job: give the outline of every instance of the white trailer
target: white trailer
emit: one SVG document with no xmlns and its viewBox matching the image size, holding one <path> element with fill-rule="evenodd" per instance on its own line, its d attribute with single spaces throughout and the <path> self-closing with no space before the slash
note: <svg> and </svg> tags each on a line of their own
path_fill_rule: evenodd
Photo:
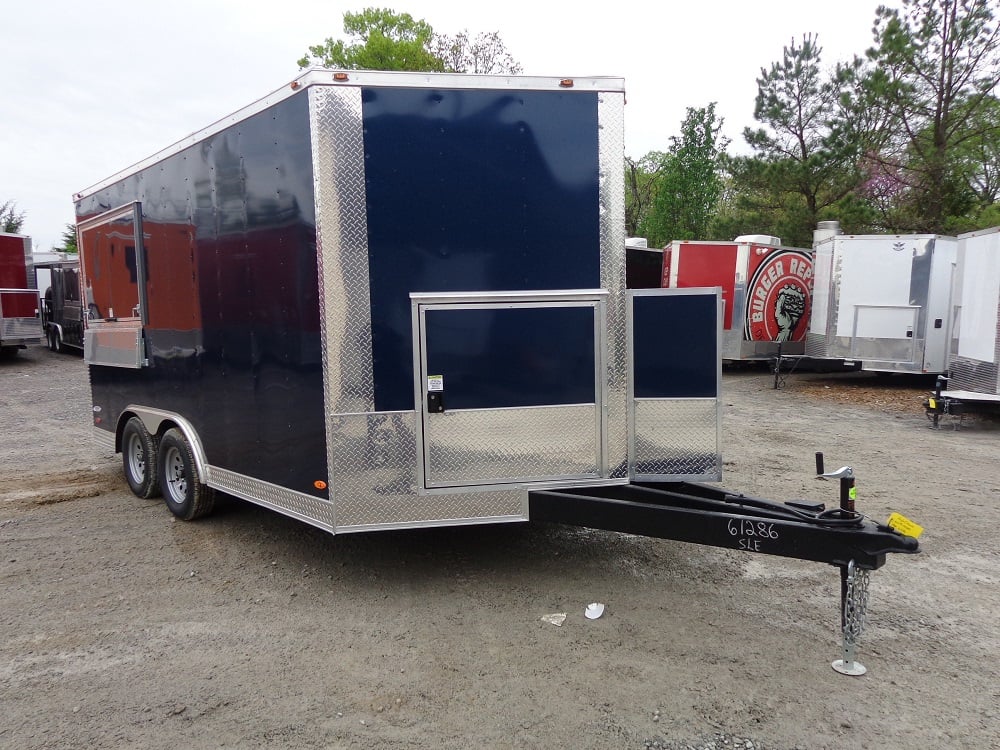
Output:
<svg viewBox="0 0 1000 750">
<path fill-rule="evenodd" d="M 859 363 L 864 371 L 938 374 L 947 372 L 951 334 L 952 298 L 958 240 L 954 237 L 930 234 L 890 235 L 853 235 L 833 234 L 823 238 L 818 231 L 815 246 L 812 312 L 805 348 L 806 357 Z"/>
<path fill-rule="evenodd" d="M 948 388 L 941 395 L 962 400 L 1000 403 L 1000 226 L 992 228 L 959 235 L 957 246 L 957 264 L 953 321 L 952 354 L 950 363 Z"/>
</svg>

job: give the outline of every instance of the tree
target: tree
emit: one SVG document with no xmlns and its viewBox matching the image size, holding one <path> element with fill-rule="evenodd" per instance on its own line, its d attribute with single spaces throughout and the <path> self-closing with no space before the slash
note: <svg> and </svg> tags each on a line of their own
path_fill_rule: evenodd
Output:
<svg viewBox="0 0 1000 750">
<path fill-rule="evenodd" d="M 946 232 L 950 219 L 974 209 L 975 198 L 962 164 L 963 148 L 977 139 L 995 142 L 1000 122 L 980 115 L 992 106 L 1000 75 L 1000 32 L 993 16 L 993 0 L 901 0 L 901 8 L 878 7 L 873 31 L 875 44 L 866 53 L 870 65 L 862 82 L 870 93 L 869 102 L 883 110 L 889 122 L 885 147 L 873 156 L 897 166 L 906 188 L 900 195 L 900 209 L 915 231 Z"/>
<path fill-rule="evenodd" d="M 640 234 L 656 194 L 660 178 L 669 155 L 663 152 L 651 151 L 637 161 L 625 156 L 625 214 L 626 232 L 628 236 L 636 236 Z"/>
<path fill-rule="evenodd" d="M 753 213 L 763 218 L 770 212 L 770 224 L 783 224 L 783 239 L 800 245 L 808 241 L 817 222 L 827 210 L 848 196 L 859 180 L 855 165 L 861 141 L 856 116 L 840 118 L 844 75 L 839 70 L 833 75 L 826 74 L 821 67 L 822 49 L 814 35 L 806 34 L 798 45 L 794 39 L 783 50 L 782 59 L 761 70 L 757 83 L 754 117 L 763 127 L 744 129 L 744 139 L 754 150 L 759 163 L 735 162 L 730 164 L 734 177 L 752 180 L 755 184 L 752 193 L 761 199 Z M 850 123 L 850 127 L 839 125 L 837 121 Z"/>
<path fill-rule="evenodd" d="M 0 231 L 7 233 L 19 233 L 23 225 L 27 213 L 23 211 L 17 212 L 17 205 L 15 201 L 6 201 L 0 204 Z"/>
<path fill-rule="evenodd" d="M 61 246 L 54 247 L 53 250 L 66 253 L 74 254 L 78 253 L 76 225 L 72 223 L 67 223 L 61 237 Z"/>
<path fill-rule="evenodd" d="M 467 29 L 453 36 L 436 34 L 430 24 L 404 13 L 399 14 L 389 9 L 366 8 L 361 13 L 344 13 L 344 30 L 349 42 L 327 38 L 324 43 L 309 48 L 309 53 L 297 62 L 301 69 L 317 64 L 328 68 L 490 74 L 517 74 L 522 72 L 521 66 L 508 52 L 498 32 L 483 32 L 471 38 Z"/>
<path fill-rule="evenodd" d="M 468 31 L 465 30 L 453 36 L 435 34 L 432 46 L 435 55 L 443 61 L 445 72 L 516 75 L 522 72 L 522 67 L 509 53 L 497 32 L 483 32 L 470 39 Z"/>
<path fill-rule="evenodd" d="M 706 238 L 711 217 L 722 191 L 722 180 L 720 174 L 721 159 L 729 140 L 721 135 L 723 120 L 717 117 L 715 111 L 716 102 L 712 102 L 705 108 L 687 108 L 680 135 L 671 137 L 671 148 L 663 166 L 656 195 L 641 230 L 655 247 L 673 240 L 696 239 Z"/>
<path fill-rule="evenodd" d="M 434 72 L 445 70 L 444 61 L 430 50 L 434 35 L 433 29 L 426 21 L 416 20 L 407 13 L 398 14 L 388 9 L 367 8 L 359 13 L 344 13 L 344 33 L 348 35 L 349 42 L 327 38 L 322 44 L 309 47 L 309 53 L 297 62 L 301 69 L 317 64 L 328 68 Z"/>
</svg>

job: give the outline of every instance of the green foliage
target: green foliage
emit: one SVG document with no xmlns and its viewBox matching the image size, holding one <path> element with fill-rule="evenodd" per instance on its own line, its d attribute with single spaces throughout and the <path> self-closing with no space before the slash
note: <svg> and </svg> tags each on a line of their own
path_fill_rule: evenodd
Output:
<svg viewBox="0 0 1000 750">
<path fill-rule="evenodd" d="M 17 210 L 17 205 L 15 201 L 6 201 L 0 204 L 0 232 L 16 234 L 20 232 L 26 217 L 26 212 Z"/>
<path fill-rule="evenodd" d="M 879 6 L 874 27 L 875 45 L 866 53 L 870 64 L 861 78 L 868 102 L 885 114 L 888 133 L 881 150 L 872 155 L 881 167 L 897 172 L 898 185 L 891 211 L 886 214 L 890 226 L 911 231 L 942 232 L 976 212 L 976 179 L 985 176 L 971 168 L 971 148 L 996 146 L 998 122 L 983 114 L 995 106 L 995 91 L 1000 79 L 1000 32 L 994 18 L 993 0 L 902 0 L 900 9 Z"/>
<path fill-rule="evenodd" d="M 61 245 L 53 248 L 54 251 L 74 254 L 78 253 L 76 226 L 72 223 L 67 223 L 61 236 Z"/>
<path fill-rule="evenodd" d="M 326 68 L 492 74 L 518 74 L 522 72 L 521 66 L 507 50 L 498 32 L 484 32 L 471 37 L 467 29 L 453 36 L 436 34 L 430 24 L 406 14 L 387 9 L 368 8 L 358 13 L 344 13 L 344 31 L 349 41 L 327 38 L 322 44 L 309 47 L 309 53 L 297 62 L 300 69 L 316 65 Z"/>
<path fill-rule="evenodd" d="M 681 135 L 672 137 L 670 151 L 662 162 L 654 197 L 646 217 L 639 227 L 639 233 L 647 237 L 652 246 L 661 246 L 672 240 L 705 239 L 711 217 L 722 193 L 721 161 L 729 140 L 721 135 L 723 120 L 717 117 L 715 111 L 716 103 L 712 102 L 705 108 L 688 108 L 681 126 Z"/>
<path fill-rule="evenodd" d="M 318 65 L 329 68 L 379 70 L 437 72 L 444 70 L 444 61 L 429 50 L 434 36 L 433 28 L 423 20 L 415 20 L 407 13 L 398 14 L 389 9 L 367 8 L 360 13 L 344 13 L 344 33 L 348 36 L 349 42 L 328 38 L 320 45 L 310 46 L 309 53 L 297 62 L 300 68 Z"/>
<path fill-rule="evenodd" d="M 660 178 L 669 155 L 663 152 L 651 151 L 637 161 L 626 156 L 625 161 L 625 219 L 627 236 L 639 236 L 657 192 Z"/>
<path fill-rule="evenodd" d="M 842 204 L 857 182 L 856 163 L 860 143 L 855 118 L 846 118 L 852 127 L 837 127 L 843 108 L 843 75 L 839 70 L 832 75 L 825 73 L 821 66 L 822 49 L 813 35 L 805 35 L 799 44 L 794 40 L 783 49 L 782 59 L 760 70 L 754 116 L 762 127 L 744 129 L 744 139 L 755 151 L 754 157 L 730 160 L 726 165 L 733 194 L 713 225 L 714 231 L 732 236 L 744 233 L 766 233 L 778 236 L 788 245 L 809 246 L 815 224 Z"/>
</svg>

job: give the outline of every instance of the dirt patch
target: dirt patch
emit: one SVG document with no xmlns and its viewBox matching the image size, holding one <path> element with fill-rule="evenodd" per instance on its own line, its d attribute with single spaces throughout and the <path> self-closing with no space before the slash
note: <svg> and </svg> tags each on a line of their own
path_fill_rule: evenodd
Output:
<svg viewBox="0 0 1000 750">
<path fill-rule="evenodd" d="M 767 372 L 724 373 L 722 447 L 727 488 L 776 499 L 807 498 L 836 503 L 837 485 L 814 478 L 814 452 L 825 451 L 828 466 L 852 465 L 858 476 L 858 507 L 877 521 L 899 511 L 926 527 L 919 556 L 893 556 L 871 578 L 869 618 L 858 657 L 870 670 L 862 679 L 837 675 L 829 665 L 839 654 L 839 580 L 836 568 L 803 561 L 546 524 L 515 524 L 331 536 L 301 522 L 223 496 L 214 515 L 196 523 L 175 522 L 161 501 L 138 501 L 125 488 L 118 459 L 93 444 L 86 369 L 79 358 L 36 348 L 0 368 L 0 703 L 0 746 L 16 748 L 445 748 L 490 747 L 827 749 L 996 747 L 1000 592 L 1000 553 L 988 534 L 1000 521 L 1000 428 L 984 419 L 956 430 L 931 430 L 920 406 L 927 384 L 846 376 L 793 375 L 777 390 Z M 607 606 L 600 620 L 584 617 L 591 601 Z M 560 628 L 541 618 L 566 612 Z"/>
</svg>

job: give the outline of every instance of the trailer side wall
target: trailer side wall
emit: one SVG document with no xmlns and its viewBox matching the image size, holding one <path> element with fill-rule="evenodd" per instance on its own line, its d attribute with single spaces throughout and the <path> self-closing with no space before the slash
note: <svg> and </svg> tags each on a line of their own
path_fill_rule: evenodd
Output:
<svg viewBox="0 0 1000 750">
<path fill-rule="evenodd" d="M 141 210 L 147 308 L 142 311 L 147 366 L 137 369 L 91 365 L 94 402 L 101 427 L 112 428 L 128 404 L 150 405 L 185 415 L 196 429 L 211 465 L 298 491 L 322 496 L 312 482 L 326 476 L 312 165 L 307 97 L 297 95 L 270 107 L 77 202 L 78 222 L 138 200 Z M 96 283 L 101 260 L 110 261 L 110 244 L 107 258 L 84 251 L 84 277 Z M 119 278 L 119 285 L 138 284 L 138 276 Z"/>
</svg>

